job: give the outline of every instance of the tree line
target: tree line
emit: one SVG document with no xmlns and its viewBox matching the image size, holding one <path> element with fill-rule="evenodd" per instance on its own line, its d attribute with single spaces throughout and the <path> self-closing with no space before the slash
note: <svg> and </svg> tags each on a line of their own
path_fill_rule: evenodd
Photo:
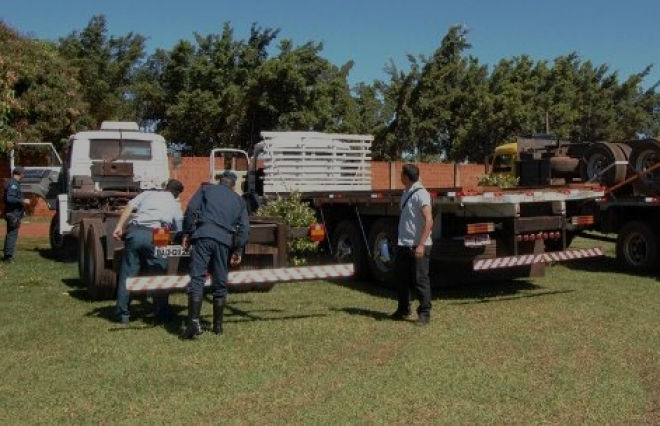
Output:
<svg viewBox="0 0 660 426">
<path fill-rule="evenodd" d="M 222 146 L 249 150 L 259 139 L 260 132 L 290 130 L 374 134 L 373 157 L 380 160 L 411 158 L 423 161 L 480 161 L 497 145 L 520 134 L 549 133 L 571 141 L 621 140 L 658 135 L 660 104 L 657 82 L 646 89 L 641 86 L 651 67 L 622 79 L 606 65 L 596 65 L 572 53 L 549 60 L 536 61 L 526 55 L 502 59 L 490 69 L 469 53 L 468 31 L 460 26 L 450 27 L 431 56 L 409 55 L 404 69 L 391 62 L 384 66 L 387 78 L 350 85 L 347 79 L 355 62 L 335 65 L 323 56 L 323 44 L 312 41 L 297 45 L 292 39 L 279 39 L 279 30 L 252 25 L 248 37 L 238 39 L 230 23 L 225 23 L 219 34 L 195 34 L 192 40 L 180 39 L 174 46 L 147 54 L 145 36 L 131 32 L 122 36 L 110 35 L 104 15 L 93 16 L 86 27 L 52 42 L 28 37 L 0 21 L 0 151 L 6 151 L 14 141 L 49 141 L 61 146 L 72 132 L 97 128 L 103 120 L 137 121 L 142 128 L 157 131 L 168 140 L 190 148 L 183 155 L 206 155 L 211 148 Z"/>
</svg>

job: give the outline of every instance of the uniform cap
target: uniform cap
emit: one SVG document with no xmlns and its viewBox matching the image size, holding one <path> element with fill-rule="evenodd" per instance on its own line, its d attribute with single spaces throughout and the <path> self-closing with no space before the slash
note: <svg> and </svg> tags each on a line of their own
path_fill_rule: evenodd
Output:
<svg viewBox="0 0 660 426">
<path fill-rule="evenodd" d="M 16 166 L 13 170 L 13 175 L 23 175 L 24 173 L 24 168 L 21 166 Z"/>
<path fill-rule="evenodd" d="M 235 173 L 229 170 L 225 170 L 220 178 L 230 180 L 235 184 L 237 180 L 237 177 Z"/>
</svg>

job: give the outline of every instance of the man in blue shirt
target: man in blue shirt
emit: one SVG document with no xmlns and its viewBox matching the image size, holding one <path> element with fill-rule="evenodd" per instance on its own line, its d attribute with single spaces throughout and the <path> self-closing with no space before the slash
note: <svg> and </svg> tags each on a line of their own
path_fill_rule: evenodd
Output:
<svg viewBox="0 0 660 426">
<path fill-rule="evenodd" d="M 25 214 L 25 206 L 29 204 L 29 200 L 23 198 L 20 185 L 24 172 L 23 167 L 18 166 L 12 171 L 12 176 L 5 184 L 3 197 L 4 207 L 4 216 L 7 223 L 7 230 L 4 245 L 4 256 L 3 261 L 10 263 L 14 263 L 14 254 L 19 232 L 20 224 L 21 220 Z"/>
<path fill-rule="evenodd" d="M 188 322 L 180 337 L 184 339 L 191 339 L 202 333 L 199 321 L 207 270 L 211 275 L 212 279 L 213 309 L 213 332 L 218 335 L 223 333 L 223 312 L 228 292 L 227 283 L 229 265 L 236 266 L 241 263 L 241 254 L 249 236 L 249 220 L 245 202 L 235 191 L 236 175 L 230 171 L 225 171 L 222 176 L 218 185 L 207 184 L 202 186 L 193 196 L 189 202 L 184 217 L 184 233 L 183 244 L 186 249 L 192 244 L 190 266 L 190 283 L 188 289 Z"/>
<path fill-rule="evenodd" d="M 183 217 L 182 211 L 177 197 L 185 189 L 180 181 L 172 179 L 167 183 L 165 191 L 146 191 L 133 198 L 123 210 L 112 236 L 117 240 L 124 240 L 124 252 L 117 286 L 116 315 L 118 322 L 125 325 L 131 319 L 129 310 L 130 298 L 126 288 L 127 278 L 136 276 L 140 270 L 141 262 L 145 263 L 149 269 L 157 268 L 165 272 L 167 268 L 167 259 L 159 259 L 155 257 L 155 249 L 153 241 L 153 229 L 166 226 L 173 230 L 181 230 Z M 169 293 L 154 293 L 154 307 L 156 319 L 166 321 L 169 316 Z M 124 226 L 128 221 L 128 225 L 124 231 Z"/>
<path fill-rule="evenodd" d="M 431 290 L 429 274 L 430 255 L 432 243 L 431 234 L 433 222 L 430 194 L 419 181 L 419 168 L 413 164 L 407 164 L 402 167 L 401 180 L 405 188 L 400 201 L 401 213 L 398 228 L 398 252 L 395 258 L 395 269 L 399 275 L 397 282 L 398 305 L 396 311 L 390 316 L 395 320 L 404 320 L 411 314 L 410 299 L 410 290 L 414 292 L 419 301 L 417 325 L 424 326 L 429 324 L 431 309 Z"/>
</svg>

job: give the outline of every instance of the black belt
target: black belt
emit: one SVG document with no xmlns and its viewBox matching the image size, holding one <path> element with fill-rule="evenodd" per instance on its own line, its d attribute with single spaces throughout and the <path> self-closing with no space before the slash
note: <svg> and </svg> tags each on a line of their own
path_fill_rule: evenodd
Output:
<svg viewBox="0 0 660 426">
<path fill-rule="evenodd" d="M 148 226 L 135 224 L 129 224 L 127 227 L 127 231 L 130 232 L 136 230 L 142 230 L 146 231 L 153 232 L 154 228 Z"/>
</svg>

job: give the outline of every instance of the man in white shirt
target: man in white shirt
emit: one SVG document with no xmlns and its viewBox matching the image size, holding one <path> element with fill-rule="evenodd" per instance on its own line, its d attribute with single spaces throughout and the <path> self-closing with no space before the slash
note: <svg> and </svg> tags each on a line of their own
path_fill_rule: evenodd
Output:
<svg viewBox="0 0 660 426">
<path fill-rule="evenodd" d="M 407 164 L 402 167 L 401 180 L 405 188 L 400 201 L 401 213 L 398 228 L 398 248 L 394 267 L 398 275 L 397 286 L 398 302 L 397 309 L 390 317 L 395 320 L 405 320 L 411 314 L 410 297 L 411 289 L 419 301 L 417 325 L 424 326 L 429 324 L 432 305 L 431 300 L 431 290 L 429 274 L 430 254 L 432 245 L 431 232 L 433 225 L 431 202 L 431 196 L 419 181 L 419 168 L 413 164 Z"/>
<path fill-rule="evenodd" d="M 177 198 L 184 188 L 180 181 L 172 179 L 167 184 L 165 191 L 144 191 L 130 201 L 123 211 L 113 233 L 113 237 L 118 240 L 124 239 L 124 250 L 117 288 L 116 313 L 117 321 L 122 324 L 128 323 L 130 319 L 130 296 L 126 289 L 127 278 L 137 276 L 142 261 L 150 268 L 159 268 L 162 272 L 167 270 L 167 259 L 159 259 L 154 256 L 153 229 L 166 226 L 173 230 L 182 230 L 183 213 Z M 157 320 L 167 320 L 169 315 L 169 293 L 154 293 L 154 309 Z M 128 225 L 124 231 L 124 226 L 128 221 Z"/>
</svg>

